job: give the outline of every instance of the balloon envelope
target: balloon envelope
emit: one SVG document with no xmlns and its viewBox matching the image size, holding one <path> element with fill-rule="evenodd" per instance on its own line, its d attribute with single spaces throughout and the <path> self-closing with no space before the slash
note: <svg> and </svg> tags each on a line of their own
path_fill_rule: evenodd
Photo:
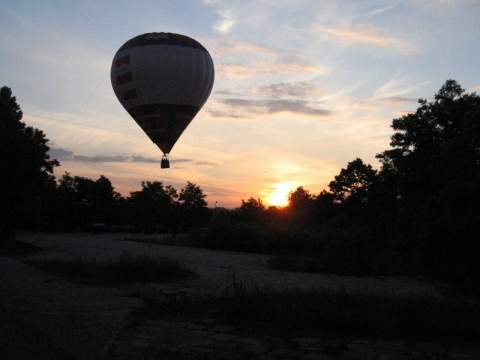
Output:
<svg viewBox="0 0 480 360">
<path fill-rule="evenodd" d="M 183 35 L 168 33 L 147 33 L 133 38 L 126 42 L 117 52 L 113 60 L 111 68 L 111 80 L 114 91 L 119 101 L 154 143 L 161 149 L 164 154 L 169 154 L 175 143 L 205 103 L 212 89 L 214 81 L 214 67 L 213 62 L 207 50 L 198 41 Z"/>
</svg>

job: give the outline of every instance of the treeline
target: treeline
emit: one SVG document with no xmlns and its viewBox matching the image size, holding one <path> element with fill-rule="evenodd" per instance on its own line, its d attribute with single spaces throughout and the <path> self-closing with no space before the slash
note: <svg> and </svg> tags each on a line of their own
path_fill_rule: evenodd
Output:
<svg viewBox="0 0 480 360">
<path fill-rule="evenodd" d="M 128 226 L 137 231 L 188 231 L 193 244 L 210 248 L 275 254 L 270 264 L 272 268 L 363 275 L 410 274 L 442 278 L 480 289 L 480 97 L 475 93 L 466 93 L 456 81 L 448 80 L 430 102 L 420 98 L 418 110 L 393 120 L 390 148 L 375 156 L 380 162 L 379 171 L 357 158 L 348 163 L 320 194 L 312 194 L 301 186 L 290 193 L 288 207 L 265 207 L 260 199 L 251 198 L 243 201 L 237 209 L 208 208 L 201 188 L 189 182 L 180 192 L 159 182 L 143 182 L 140 190 L 125 198 L 116 193 L 110 181 L 104 175 L 95 181 L 66 173 L 58 180 L 53 177 L 53 169 L 60 164 L 55 160 L 50 160 L 44 134 L 21 123 L 21 112 L 9 88 L 2 88 L 2 108 L 1 135 L 7 149 L 2 159 L 1 198 L 8 200 L 3 203 L 0 223 L 4 229 L 21 226 L 35 228 L 71 230 L 88 228 L 94 224 L 107 224 L 111 226 Z"/>
<path fill-rule="evenodd" d="M 480 97 L 475 93 L 466 93 L 457 82 L 448 79 L 431 101 L 420 99 L 418 108 L 415 112 L 393 120 L 392 127 L 391 148 L 375 156 L 382 166 L 376 170 L 358 158 L 348 163 L 330 183 L 329 189 L 315 195 L 301 187 L 290 193 L 289 205 L 286 209 L 265 208 L 260 200 L 252 198 L 243 202 L 239 210 L 218 212 L 213 218 L 207 235 L 199 241 L 205 246 L 246 251 L 259 251 L 277 254 L 269 265 L 274 268 L 361 275 L 410 274 L 442 278 L 480 289 Z"/>
<path fill-rule="evenodd" d="M 11 238 L 18 229 L 57 231 L 104 231 L 108 230 L 129 231 L 138 231 L 146 233 L 186 231 L 191 228 L 201 228 L 208 225 L 210 212 L 207 207 L 206 196 L 201 188 L 188 181 L 185 187 L 179 190 L 157 181 L 141 183 L 141 190 L 132 192 L 128 197 L 123 197 L 115 191 L 109 179 L 102 175 L 96 180 L 65 173 L 59 180 L 53 175 L 54 169 L 61 165 L 56 159 L 50 159 L 48 141 L 41 130 L 28 126 L 22 120 L 23 114 L 10 88 L 2 86 L 0 93 L 0 241 Z"/>
<path fill-rule="evenodd" d="M 132 192 L 128 197 L 123 197 L 115 191 L 109 179 L 102 175 L 96 180 L 65 173 L 58 181 L 53 181 L 42 196 L 38 196 L 35 204 L 30 203 L 20 218 L 22 223 L 17 226 L 26 229 L 49 231 L 89 231 L 93 232 L 120 231 L 142 232 L 148 234 L 170 232 L 174 235 L 180 231 L 184 232 L 191 228 L 205 227 L 208 223 L 209 217 L 209 211 L 205 200 L 206 196 L 201 188 L 195 184 L 188 182 L 186 186 L 179 191 L 169 185 L 165 186 L 159 181 L 146 181 L 141 183 L 141 190 Z"/>
</svg>

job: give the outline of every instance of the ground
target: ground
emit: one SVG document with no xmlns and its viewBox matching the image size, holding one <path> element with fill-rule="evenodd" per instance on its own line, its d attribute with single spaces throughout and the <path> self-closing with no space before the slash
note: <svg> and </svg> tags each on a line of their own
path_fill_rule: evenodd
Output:
<svg viewBox="0 0 480 360">
<path fill-rule="evenodd" d="M 44 249 L 39 252 L 29 255 L 29 259 L 117 259 L 126 251 L 133 255 L 166 256 L 176 259 L 198 273 L 198 279 L 166 284 L 134 284 L 126 286 L 108 287 L 91 286 L 69 283 L 53 275 L 26 265 L 23 261 L 25 257 L 0 257 L 0 304 L 1 308 L 0 351 L 1 359 L 154 359 L 406 359 L 480 359 L 480 349 L 477 344 L 458 342 L 431 342 L 360 337 L 352 338 L 335 337 L 324 333 L 280 335 L 253 328 L 249 329 L 223 323 L 207 314 L 201 317 L 168 316 L 164 317 L 152 316 L 140 311 L 149 297 L 171 300 L 217 294 L 225 289 L 234 279 L 251 288 L 291 288 L 318 289 L 347 293 L 383 294 L 395 296 L 424 297 L 441 302 L 444 296 L 438 285 L 412 278 L 355 277 L 275 271 L 267 269 L 268 255 L 238 253 L 153 244 L 149 236 L 135 236 L 134 240 L 131 234 L 54 234 L 20 233 L 19 239 Z"/>
</svg>

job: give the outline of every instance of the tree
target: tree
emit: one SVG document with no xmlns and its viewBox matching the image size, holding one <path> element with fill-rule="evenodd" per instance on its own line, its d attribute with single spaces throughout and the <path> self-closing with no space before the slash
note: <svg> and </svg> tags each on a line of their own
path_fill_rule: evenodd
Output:
<svg viewBox="0 0 480 360">
<path fill-rule="evenodd" d="M 160 182 L 156 181 L 152 182 L 146 181 L 141 182 L 142 189 L 140 191 L 132 192 L 127 200 L 127 204 L 129 215 L 129 220 L 138 228 L 142 228 L 144 232 L 151 232 L 162 227 L 164 228 L 172 226 L 174 219 L 175 204 L 178 197 L 177 191 L 172 186 L 165 186 Z"/>
<path fill-rule="evenodd" d="M 56 159 L 50 160 L 48 153 L 49 149 L 45 135 L 41 130 L 28 126 L 22 121 L 23 114 L 10 88 L 3 86 L 0 90 L 0 171 L 1 175 L 0 180 L 0 236 L 5 237 L 13 235 L 15 229 L 25 223 L 25 212 L 37 204 L 39 199 L 43 197 L 45 190 L 52 182 L 54 168 L 60 164 Z"/>
<path fill-rule="evenodd" d="M 72 176 L 66 172 L 59 180 L 52 200 L 54 209 L 53 213 L 56 223 L 50 226 L 66 230 L 70 230 L 74 228 L 86 229 L 91 227 L 94 223 L 103 223 L 111 225 L 120 220 L 119 208 L 121 197 L 119 193 L 115 192 L 113 187 L 109 179 L 102 175 L 96 180 L 78 176 Z"/>
<path fill-rule="evenodd" d="M 256 199 L 252 197 L 245 201 L 243 198 L 241 201 L 241 206 L 237 209 L 241 219 L 247 221 L 262 221 L 264 217 L 265 210 L 265 206 L 263 204 L 262 200 L 259 198 Z"/>
<path fill-rule="evenodd" d="M 56 222 L 55 226 L 63 230 L 82 229 L 84 229 L 92 224 L 91 211 L 90 211 L 93 200 L 93 193 L 94 181 L 85 177 L 75 176 L 71 176 L 69 172 L 65 172 L 58 182 L 55 194 L 54 200 L 56 212 L 55 214 Z"/>
<path fill-rule="evenodd" d="M 289 192 L 288 197 L 288 201 L 289 205 L 288 206 L 293 209 L 302 209 L 306 207 L 313 199 L 314 201 L 314 197 L 310 192 L 310 191 L 303 188 L 303 186 L 299 186 L 296 190 L 292 191 Z"/>
<path fill-rule="evenodd" d="M 207 207 L 208 203 L 205 201 L 206 196 L 201 188 L 195 184 L 188 181 L 186 186 L 180 192 L 178 199 L 181 206 L 181 211 L 183 219 L 187 228 L 194 227 L 202 227 L 206 225 L 208 214 L 209 213 Z"/>
<path fill-rule="evenodd" d="M 410 239 L 416 239 L 415 244 L 426 266 L 431 268 L 427 271 L 440 272 L 444 269 L 464 269 L 463 273 L 476 271 L 480 274 L 480 267 L 476 265 L 480 248 L 477 238 L 479 232 L 480 202 L 480 97 L 475 93 L 467 93 L 455 80 L 447 80 L 430 102 L 424 99 L 419 100 L 420 105 L 415 112 L 393 120 L 392 127 L 395 131 L 391 139 L 391 149 L 377 155 L 382 164 L 380 175 L 389 185 L 390 189 L 395 189 L 399 211 L 398 223 L 402 232 Z"/>
<path fill-rule="evenodd" d="M 371 165 L 366 164 L 359 158 L 356 159 L 348 163 L 346 169 L 342 168 L 339 175 L 335 176 L 335 181 L 330 182 L 329 186 L 334 197 L 337 202 L 345 204 L 345 203 L 359 205 L 366 204 L 371 190 L 372 185 L 375 181 L 377 172 L 373 169 Z"/>
<path fill-rule="evenodd" d="M 110 180 L 102 174 L 95 182 L 92 190 L 93 194 L 91 209 L 94 221 L 100 223 L 105 223 L 111 225 L 116 222 L 120 215 L 118 210 L 120 202 L 122 198 L 120 194 L 114 190 L 114 188 Z"/>
<path fill-rule="evenodd" d="M 474 93 L 465 95 L 465 91 L 455 80 L 448 80 L 434 97 L 434 102 L 428 102 L 424 99 L 419 99 L 420 106 L 415 112 L 393 120 L 392 127 L 396 132 L 391 137 L 391 149 L 376 155 L 383 165 L 381 171 L 396 179 L 400 196 L 408 198 L 412 200 L 436 184 L 444 179 L 444 177 L 437 178 L 438 162 L 442 163 L 442 167 L 447 164 L 459 161 L 462 167 L 462 171 L 478 168 L 478 163 L 480 155 L 478 137 L 478 110 L 480 106 L 480 97 Z M 462 155 L 458 154 L 460 142 Z M 448 159 L 449 155 L 458 155 Z M 456 144 L 455 150 L 452 148 Z"/>
<path fill-rule="evenodd" d="M 322 190 L 315 200 L 314 208 L 313 212 L 313 216 L 317 225 L 324 224 L 331 220 L 338 215 L 337 209 L 340 205 L 335 201 L 335 197 L 332 193 L 325 190 Z"/>
<path fill-rule="evenodd" d="M 300 225 L 304 224 L 313 207 L 315 197 L 311 194 L 309 190 L 304 189 L 303 186 L 299 186 L 295 191 L 290 191 L 288 198 L 288 211 L 290 219 L 293 224 Z"/>
<path fill-rule="evenodd" d="M 179 196 L 179 200 L 182 204 L 183 207 L 188 208 L 204 208 L 209 204 L 205 200 L 206 196 L 201 188 L 195 184 L 187 181 L 187 185 L 181 190 Z"/>
</svg>

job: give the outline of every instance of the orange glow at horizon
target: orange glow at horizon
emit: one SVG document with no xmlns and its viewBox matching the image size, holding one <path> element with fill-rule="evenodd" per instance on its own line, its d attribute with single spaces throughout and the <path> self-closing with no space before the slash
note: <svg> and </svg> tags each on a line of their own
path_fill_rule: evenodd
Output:
<svg viewBox="0 0 480 360">
<path fill-rule="evenodd" d="M 293 183 L 287 182 L 282 182 L 275 185 L 275 190 L 268 196 L 267 200 L 270 205 L 276 206 L 280 206 L 282 207 L 288 205 L 288 196 L 290 192 L 294 187 Z"/>
</svg>

